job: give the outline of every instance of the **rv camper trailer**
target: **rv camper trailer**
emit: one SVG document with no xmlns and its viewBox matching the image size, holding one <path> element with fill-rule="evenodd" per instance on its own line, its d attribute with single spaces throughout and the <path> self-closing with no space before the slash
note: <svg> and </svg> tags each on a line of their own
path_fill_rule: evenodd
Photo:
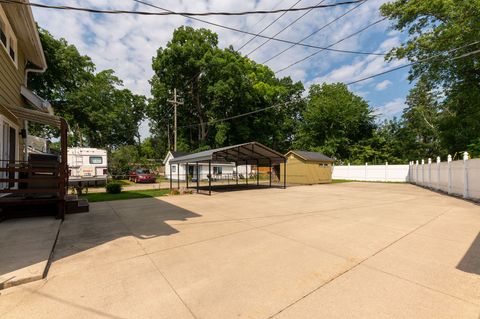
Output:
<svg viewBox="0 0 480 319">
<path fill-rule="evenodd" d="M 102 149 L 92 148 L 84 148 L 76 147 L 74 148 L 68 148 L 69 183 L 71 186 L 80 185 L 98 186 L 106 184 L 108 171 L 107 170 L 107 151 Z"/>
</svg>

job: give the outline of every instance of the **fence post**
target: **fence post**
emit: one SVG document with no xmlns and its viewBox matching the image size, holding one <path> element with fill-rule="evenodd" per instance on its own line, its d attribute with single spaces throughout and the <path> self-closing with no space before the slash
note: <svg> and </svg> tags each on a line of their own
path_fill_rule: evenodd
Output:
<svg viewBox="0 0 480 319">
<path fill-rule="evenodd" d="M 423 187 L 425 184 L 425 173 L 424 175 L 425 171 L 424 173 L 425 169 L 425 160 L 423 159 L 421 160 L 422 174 L 422 181 L 421 183 Z"/>
<path fill-rule="evenodd" d="M 367 174 L 368 164 L 366 161 L 365 166 L 365 172 L 364 181 L 367 181 Z"/>
<path fill-rule="evenodd" d="M 464 198 L 468 198 L 469 196 L 469 189 L 468 170 L 468 163 L 469 157 L 468 152 L 465 151 L 463 154 L 464 171 L 463 186 L 463 196 Z"/>
<path fill-rule="evenodd" d="M 451 194 L 452 190 L 452 183 L 451 166 L 452 156 L 449 154 L 447 158 L 448 166 L 448 185 L 447 190 L 448 194 Z"/>
<path fill-rule="evenodd" d="M 432 161 L 431 158 L 428 158 L 428 187 L 431 188 L 432 188 L 431 177 L 431 165 Z"/>
<path fill-rule="evenodd" d="M 388 174 L 388 161 L 386 161 L 385 164 L 385 182 L 389 181 L 388 180 L 387 176 Z"/>
<path fill-rule="evenodd" d="M 415 184 L 418 184 L 418 168 L 419 162 L 417 159 L 415 162 Z"/>
<path fill-rule="evenodd" d="M 437 156 L 437 161 L 436 159 L 437 167 L 436 165 L 437 169 L 437 190 L 440 190 L 440 176 L 441 178 L 440 167 L 441 160 L 440 156 Z"/>
</svg>

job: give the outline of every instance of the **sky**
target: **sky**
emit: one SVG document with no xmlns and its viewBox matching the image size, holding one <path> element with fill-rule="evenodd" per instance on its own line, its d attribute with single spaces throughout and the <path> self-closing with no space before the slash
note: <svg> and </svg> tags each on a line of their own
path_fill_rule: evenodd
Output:
<svg viewBox="0 0 480 319">
<path fill-rule="evenodd" d="M 62 37 L 77 47 L 81 54 L 90 55 L 98 70 L 111 69 L 123 80 L 125 86 L 135 93 L 150 96 L 149 80 L 153 74 L 151 66 L 152 58 L 159 47 L 165 47 L 175 29 L 183 25 L 208 28 L 219 34 L 219 46 L 223 48 L 232 45 L 236 50 L 252 38 L 252 36 L 216 27 L 179 16 L 106 15 L 80 12 L 33 8 L 34 16 L 38 24 L 58 38 Z M 310 85 L 319 83 L 350 82 L 400 65 L 406 62 L 397 60 L 386 62 L 383 56 L 363 55 L 324 51 L 275 75 L 279 77 L 290 76 L 293 80 L 303 82 L 307 92 Z M 407 78 L 408 68 L 349 86 L 350 90 L 366 99 L 380 121 L 400 116 L 405 105 L 405 98 L 411 86 Z M 318 4 L 320 0 L 143 0 L 170 10 L 196 12 L 219 11 L 266 10 L 290 7 L 298 2 L 295 8 Z M 369 0 L 305 41 L 305 43 L 323 47 L 328 46 L 381 18 L 379 7 L 389 0 Z M 385 53 L 405 40 L 405 35 L 393 30 L 390 21 L 385 20 L 357 35 L 337 44 L 331 48 L 346 50 Z M 357 5 L 344 5 L 331 8 L 314 9 L 275 37 L 296 42 L 340 16 Z M 266 15 L 231 16 L 208 16 L 201 19 L 255 33 L 259 32 L 282 14 L 277 13 Z M 129 0 L 35 0 L 39 3 L 76 6 L 100 9 L 112 9 L 138 11 L 161 11 Z M 319 49 L 296 46 L 266 64 L 274 71 L 278 71 L 296 61 L 313 53 Z M 248 56 L 260 64 L 291 45 L 274 41 L 270 41 Z M 286 13 L 261 34 L 272 37 L 302 15 L 302 11 Z M 241 50 L 245 56 L 266 40 L 257 37 Z M 148 123 L 144 122 L 141 128 L 142 137 L 149 136 Z M 323 4 L 340 2 L 343 0 L 324 0 Z"/>
</svg>

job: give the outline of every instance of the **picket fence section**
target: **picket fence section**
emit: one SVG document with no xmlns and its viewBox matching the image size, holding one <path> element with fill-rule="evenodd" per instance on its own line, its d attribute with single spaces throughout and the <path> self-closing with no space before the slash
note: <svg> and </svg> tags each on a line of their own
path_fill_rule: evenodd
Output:
<svg viewBox="0 0 480 319">
<path fill-rule="evenodd" d="M 337 179 L 361 181 L 371 181 L 394 182 L 407 182 L 409 174 L 410 165 L 390 165 L 387 162 L 383 165 L 371 165 L 367 164 L 363 165 L 354 165 L 334 166 L 332 176 L 333 179 Z"/>
<path fill-rule="evenodd" d="M 460 196 L 469 199 L 480 200 L 480 159 L 469 159 L 469 155 L 466 151 L 463 156 L 463 160 L 452 161 L 451 155 L 448 155 L 447 162 L 441 162 L 439 156 L 434 163 L 429 158 L 426 163 L 425 160 L 410 162 L 409 179 L 410 183 L 445 192 L 449 194 Z"/>
</svg>

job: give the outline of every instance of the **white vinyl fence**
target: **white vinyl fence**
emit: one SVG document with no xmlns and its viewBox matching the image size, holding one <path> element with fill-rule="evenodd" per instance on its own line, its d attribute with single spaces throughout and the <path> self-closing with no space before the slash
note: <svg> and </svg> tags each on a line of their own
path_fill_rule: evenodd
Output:
<svg viewBox="0 0 480 319">
<path fill-rule="evenodd" d="M 452 161 L 451 155 L 448 155 L 447 162 L 441 162 L 439 156 L 434 164 L 429 158 L 426 164 L 424 160 L 410 163 L 409 180 L 412 184 L 416 184 L 422 186 L 471 199 L 480 200 L 480 159 L 469 159 L 468 153 L 464 152 L 463 160 Z"/>
<path fill-rule="evenodd" d="M 333 168 L 332 179 L 338 179 L 362 181 L 372 181 L 395 182 L 408 182 L 410 165 L 390 165 L 387 163 L 383 165 L 356 165 L 334 166 Z"/>
</svg>

